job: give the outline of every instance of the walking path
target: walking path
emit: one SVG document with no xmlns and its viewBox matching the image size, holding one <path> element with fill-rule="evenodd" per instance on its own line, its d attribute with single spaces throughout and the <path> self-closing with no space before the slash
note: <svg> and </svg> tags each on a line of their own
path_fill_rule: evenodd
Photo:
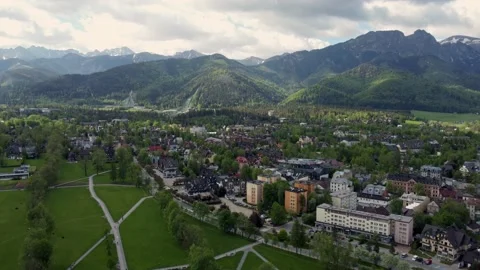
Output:
<svg viewBox="0 0 480 270">
<path fill-rule="evenodd" d="M 241 260 L 240 260 L 239 264 L 238 264 L 236 269 L 239 270 L 241 270 L 246 259 L 249 252 L 249 249 L 248 251 L 246 250 L 242 256 Z"/>
<path fill-rule="evenodd" d="M 97 195 L 94 189 L 93 176 L 95 175 L 93 175 L 89 177 L 89 190 L 92 196 L 98 203 L 102 209 L 106 218 L 107 218 L 108 222 L 111 226 L 115 241 L 115 244 L 117 249 L 117 253 L 119 264 L 119 269 L 122 270 L 128 270 L 125 255 L 121 238 L 118 225 L 119 224 L 115 223 L 108 209 L 105 204 Z"/>
<path fill-rule="evenodd" d="M 121 217 L 119 221 L 117 221 L 119 227 L 123 222 L 124 222 L 126 218 L 142 204 L 145 200 L 154 197 L 152 196 L 147 196 L 149 197 L 145 197 L 139 200 L 126 214 Z"/>
</svg>

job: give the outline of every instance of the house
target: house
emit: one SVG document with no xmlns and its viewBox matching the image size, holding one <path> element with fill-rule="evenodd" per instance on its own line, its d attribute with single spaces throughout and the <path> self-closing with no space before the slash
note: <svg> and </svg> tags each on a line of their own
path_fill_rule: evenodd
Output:
<svg viewBox="0 0 480 270">
<path fill-rule="evenodd" d="M 405 152 L 410 151 L 413 153 L 417 153 L 423 150 L 424 148 L 424 142 L 420 140 L 411 140 L 398 144 L 397 146 L 400 152 L 403 153 L 407 153 Z"/>
<path fill-rule="evenodd" d="M 388 193 L 385 186 L 379 185 L 367 184 L 367 186 L 363 189 L 362 193 L 366 195 L 375 195 L 384 197 L 388 196 Z"/>
<path fill-rule="evenodd" d="M 177 176 L 178 174 L 178 162 L 174 159 L 170 157 L 166 156 L 162 156 L 158 158 L 157 163 L 158 168 L 163 174 L 165 178 L 172 178 Z"/>
<path fill-rule="evenodd" d="M 466 225 L 466 229 L 471 232 L 476 234 L 480 233 L 480 224 L 479 224 L 475 222 L 471 222 L 470 224 Z"/>
<path fill-rule="evenodd" d="M 331 192 L 335 192 L 344 190 L 348 190 L 353 191 L 354 188 L 353 185 L 352 181 L 348 180 L 344 178 L 335 178 L 331 180 L 330 185 L 330 190 Z"/>
<path fill-rule="evenodd" d="M 466 176 L 472 173 L 476 173 L 480 171 L 480 162 L 476 160 L 472 161 L 465 161 L 463 165 L 459 170 L 462 174 L 464 176 Z"/>
<path fill-rule="evenodd" d="M 427 206 L 427 213 L 431 215 L 433 215 L 438 212 L 439 212 L 440 208 L 438 204 L 436 204 L 438 203 L 432 200 Z"/>
<path fill-rule="evenodd" d="M 440 179 L 442 174 L 442 168 L 429 165 L 423 165 L 425 166 L 421 166 L 420 171 L 421 176 L 426 177 L 435 178 Z"/>
<path fill-rule="evenodd" d="M 449 198 L 454 199 L 458 198 L 457 197 L 457 193 L 454 187 L 452 186 L 442 186 L 439 191 L 440 191 L 440 197 L 444 200 Z"/>
<path fill-rule="evenodd" d="M 200 127 L 194 126 L 190 128 L 190 133 L 196 136 L 203 136 L 207 134 L 207 132 L 206 128 L 202 126 L 203 127 Z"/>
<path fill-rule="evenodd" d="M 439 258 L 449 261 L 455 261 L 469 249 L 476 244 L 476 241 L 465 233 L 464 231 L 453 227 L 449 227 L 445 229 L 435 226 L 427 224 L 424 228 L 421 234 L 421 248 L 426 251 L 436 253 Z"/>
<path fill-rule="evenodd" d="M 245 157 L 240 156 L 236 158 L 237 163 L 239 164 L 239 165 L 240 170 L 243 166 L 248 165 L 248 159 Z"/>
<path fill-rule="evenodd" d="M 471 266 L 475 263 L 476 263 L 480 262 L 480 250 L 475 247 L 472 247 L 464 253 L 464 254 L 460 260 L 458 267 L 460 267 L 458 268 L 468 267 L 469 270 Z"/>
<path fill-rule="evenodd" d="M 442 180 L 410 174 L 399 173 L 401 174 L 389 174 L 387 177 L 387 182 L 392 184 L 393 186 L 402 190 L 406 193 L 410 193 L 414 191 L 414 188 L 417 183 L 423 185 L 425 194 L 430 197 L 435 198 L 440 198 L 440 191 L 441 181 Z"/>
</svg>

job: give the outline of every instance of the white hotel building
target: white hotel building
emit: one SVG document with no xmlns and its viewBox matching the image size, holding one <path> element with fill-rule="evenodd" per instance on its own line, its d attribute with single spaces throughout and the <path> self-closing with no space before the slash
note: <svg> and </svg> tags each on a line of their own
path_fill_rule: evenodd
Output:
<svg viewBox="0 0 480 270">
<path fill-rule="evenodd" d="M 404 245 L 410 245 L 413 240 L 413 218 L 411 217 L 396 215 L 391 214 L 387 216 L 378 214 L 334 207 L 328 204 L 323 204 L 316 207 L 316 227 L 327 231 L 331 231 L 334 229 L 342 231 L 347 234 L 361 234 L 370 235 L 377 234 L 384 240 L 394 240 L 396 243 Z"/>
</svg>

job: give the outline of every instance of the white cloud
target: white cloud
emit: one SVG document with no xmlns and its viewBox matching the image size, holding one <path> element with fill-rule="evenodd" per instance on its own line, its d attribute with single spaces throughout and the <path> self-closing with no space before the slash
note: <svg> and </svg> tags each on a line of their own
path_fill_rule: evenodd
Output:
<svg viewBox="0 0 480 270">
<path fill-rule="evenodd" d="M 345 40 L 360 34 L 368 24 L 373 30 L 396 29 L 410 33 L 419 28 L 427 30 L 438 38 L 443 38 L 455 34 L 463 34 L 480 36 L 480 0 L 343 0 L 334 2 L 330 0 L 230 0 L 183 0 L 179 1 L 161 0 L 104 0 L 100 1 L 88 0 L 77 1 L 65 0 L 1 0 L 0 5 L 0 47 L 40 45 L 55 48 L 75 48 L 83 51 L 88 50 L 127 46 L 136 51 L 147 51 L 164 54 L 171 54 L 177 51 L 194 49 L 207 53 L 219 52 L 233 58 L 241 58 L 253 55 L 263 57 L 299 50 L 320 48 L 329 45 L 329 40 Z"/>
</svg>

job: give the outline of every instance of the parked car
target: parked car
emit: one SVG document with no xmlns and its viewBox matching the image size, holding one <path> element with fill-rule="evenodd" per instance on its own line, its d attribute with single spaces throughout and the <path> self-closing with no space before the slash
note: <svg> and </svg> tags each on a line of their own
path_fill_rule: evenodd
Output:
<svg viewBox="0 0 480 270">
<path fill-rule="evenodd" d="M 402 252 L 401 257 L 404 258 L 408 257 L 407 253 L 403 253 Z"/>
<path fill-rule="evenodd" d="M 433 264 L 432 263 L 432 259 L 430 258 L 424 260 L 424 264 L 429 265 Z"/>
</svg>

